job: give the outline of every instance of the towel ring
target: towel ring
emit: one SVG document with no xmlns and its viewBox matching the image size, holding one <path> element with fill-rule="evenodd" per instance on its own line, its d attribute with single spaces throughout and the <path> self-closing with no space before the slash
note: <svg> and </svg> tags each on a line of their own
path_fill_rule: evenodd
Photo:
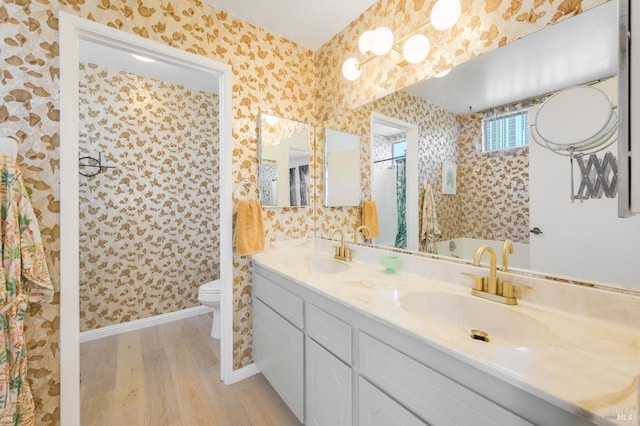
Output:
<svg viewBox="0 0 640 426">
<path fill-rule="evenodd" d="M 240 196 L 238 192 L 241 188 L 242 187 L 246 189 L 251 186 L 255 187 L 258 193 L 258 200 L 260 201 L 262 197 L 261 191 L 258 185 L 250 181 L 246 180 L 245 180 L 241 182 L 241 187 L 240 186 L 236 188 L 235 195 L 237 199 L 240 199 Z"/>
<path fill-rule="evenodd" d="M 368 194 L 369 192 L 371 201 L 375 200 L 374 199 L 374 194 L 371 188 L 369 187 L 364 187 L 362 190 L 362 199 L 365 200 L 367 192 Z"/>
</svg>

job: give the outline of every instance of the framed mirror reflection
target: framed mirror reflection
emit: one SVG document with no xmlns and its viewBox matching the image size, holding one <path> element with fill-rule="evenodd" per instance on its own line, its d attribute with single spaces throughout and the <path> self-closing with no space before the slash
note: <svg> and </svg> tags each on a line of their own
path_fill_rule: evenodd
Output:
<svg viewBox="0 0 640 426">
<path fill-rule="evenodd" d="M 311 205 L 310 183 L 311 145 L 311 126 L 306 123 L 269 114 L 261 113 L 258 119 L 259 141 L 258 151 L 260 164 L 259 169 L 259 183 L 262 205 L 266 207 L 303 207 Z"/>
<path fill-rule="evenodd" d="M 326 127 L 324 131 L 324 157 L 323 180 L 324 186 L 323 205 L 327 207 L 344 206 L 355 206 L 359 205 L 361 198 L 360 155 L 360 146 L 361 140 L 359 135 Z"/>
</svg>

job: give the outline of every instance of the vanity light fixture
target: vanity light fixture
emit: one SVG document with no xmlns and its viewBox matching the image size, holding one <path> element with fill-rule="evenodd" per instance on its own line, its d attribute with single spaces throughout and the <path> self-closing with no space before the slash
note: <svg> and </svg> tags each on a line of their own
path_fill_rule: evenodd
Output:
<svg viewBox="0 0 640 426">
<path fill-rule="evenodd" d="M 149 63 L 154 62 L 155 62 L 155 60 L 147 57 L 135 54 L 132 53 L 131 55 L 136 59 L 140 61 Z"/>
<path fill-rule="evenodd" d="M 352 81 L 357 79 L 361 74 L 363 65 L 377 57 L 390 53 L 391 60 L 398 65 L 403 65 L 407 63 L 416 64 L 421 62 L 428 56 L 431 45 L 427 37 L 421 33 L 431 25 L 437 30 L 444 31 L 452 27 L 459 19 L 461 12 L 460 0 L 438 0 L 433 7 L 430 16 L 430 22 L 416 29 L 394 42 L 393 34 L 390 29 L 383 27 L 366 31 L 361 35 L 358 41 L 358 47 L 361 53 L 367 56 L 362 61 L 352 56 L 343 62 L 342 71 L 344 78 Z"/>
</svg>

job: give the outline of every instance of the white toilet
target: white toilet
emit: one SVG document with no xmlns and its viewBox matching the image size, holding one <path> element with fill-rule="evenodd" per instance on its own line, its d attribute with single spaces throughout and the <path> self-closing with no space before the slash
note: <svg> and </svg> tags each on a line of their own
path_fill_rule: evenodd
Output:
<svg viewBox="0 0 640 426">
<path fill-rule="evenodd" d="M 211 337 L 219 340 L 221 331 L 220 314 L 221 284 L 220 279 L 202 284 L 199 288 L 198 300 L 202 304 L 213 308 L 213 319 L 211 333 Z"/>
</svg>

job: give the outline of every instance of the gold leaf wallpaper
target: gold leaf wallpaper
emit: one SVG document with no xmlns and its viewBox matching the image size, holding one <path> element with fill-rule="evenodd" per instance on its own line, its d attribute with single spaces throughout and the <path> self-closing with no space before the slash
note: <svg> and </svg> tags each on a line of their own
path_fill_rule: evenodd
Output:
<svg viewBox="0 0 640 426">
<path fill-rule="evenodd" d="M 261 111 L 318 125 L 332 116 L 379 98 L 442 70 L 602 3 L 607 0 L 489 1 L 462 0 L 463 16 L 456 26 L 442 34 L 431 34 L 434 47 L 426 63 L 399 69 L 382 57 L 370 63 L 357 82 L 343 80 L 340 69 L 343 61 L 357 52 L 357 38 L 363 30 L 386 24 L 397 34 L 404 34 L 423 22 L 435 0 L 380 0 L 315 53 L 290 41 L 233 17 L 198 0 L 173 1 L 145 0 L 109 0 L 99 1 L 71 0 L 6 0 L 0 4 L 0 99 L 0 133 L 17 136 L 20 141 L 18 162 L 40 223 L 50 270 L 56 290 L 60 288 L 59 193 L 69 189 L 59 187 L 59 131 L 59 54 L 57 14 L 60 10 L 229 64 L 233 71 L 232 127 L 233 147 L 233 179 L 236 185 L 246 179 L 257 182 L 257 116 Z M 60 362 L 59 357 L 59 296 L 50 304 L 33 304 L 25 322 L 29 355 L 29 376 L 36 405 L 36 424 L 59 425 Z M 249 259 L 235 256 L 234 263 L 234 364 L 238 369 L 251 363 L 251 271 Z M 265 226 L 268 240 L 296 237 L 325 228 L 324 215 L 311 208 L 265 209 Z M 322 157 L 315 155 L 311 175 L 316 206 Z M 355 210 L 336 214 L 334 226 L 351 225 Z"/>
<path fill-rule="evenodd" d="M 91 64 L 80 64 L 80 155 L 96 157 L 101 152 L 104 164 L 117 167 L 91 177 L 80 176 L 80 329 L 85 331 L 198 306 L 198 287 L 205 282 L 219 278 L 219 183 L 216 177 L 219 169 L 219 103 L 217 95 Z M 91 175 L 97 170 L 86 167 L 80 171 Z M 86 158 L 83 163 L 93 164 Z"/>
<path fill-rule="evenodd" d="M 458 196 L 460 200 L 461 226 L 461 236 L 480 239 L 503 240 L 509 238 L 514 242 L 529 243 L 529 162 L 528 147 L 492 153 L 482 153 L 482 121 L 485 117 L 521 110 L 524 104 L 517 104 L 508 108 L 498 108 L 491 111 L 456 117 L 461 128 L 458 162 Z M 527 107 L 542 102 L 542 98 L 528 102 Z"/>
</svg>

